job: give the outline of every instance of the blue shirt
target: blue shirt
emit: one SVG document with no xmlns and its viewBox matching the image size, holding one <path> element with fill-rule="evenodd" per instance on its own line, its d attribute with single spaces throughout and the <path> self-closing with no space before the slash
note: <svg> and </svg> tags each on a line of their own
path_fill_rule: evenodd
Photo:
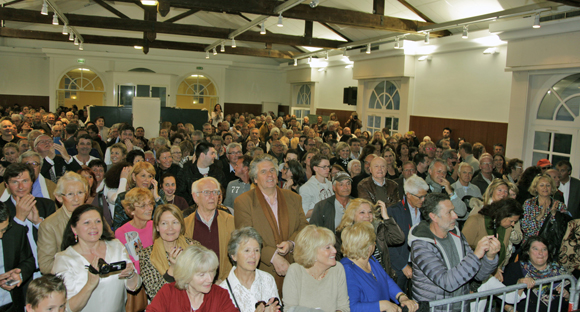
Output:
<svg viewBox="0 0 580 312">
<path fill-rule="evenodd" d="M 396 299 L 396 295 L 402 292 L 395 282 L 387 274 L 377 260 L 371 257 L 369 261 L 371 268 L 372 274 L 366 272 L 349 259 L 345 257 L 340 261 L 343 265 L 345 271 L 351 312 L 355 312 L 380 311 L 379 300 L 389 300 L 397 304 L 400 304 Z"/>
</svg>

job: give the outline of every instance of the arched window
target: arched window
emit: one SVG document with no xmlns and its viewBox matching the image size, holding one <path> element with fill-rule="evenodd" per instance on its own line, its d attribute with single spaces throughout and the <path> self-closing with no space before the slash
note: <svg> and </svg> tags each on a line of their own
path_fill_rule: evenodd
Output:
<svg viewBox="0 0 580 312">
<path fill-rule="evenodd" d="M 308 105 L 308 107 L 311 103 L 311 89 L 310 85 L 306 84 L 300 86 L 297 96 L 296 104 L 299 105 Z"/>
<path fill-rule="evenodd" d="M 576 74 L 567 77 L 559 81 L 548 90 L 544 96 L 537 112 L 537 119 L 565 121 L 574 121 L 580 114 L 580 74 Z"/>
<path fill-rule="evenodd" d="M 296 115 L 296 120 L 302 124 L 304 117 L 310 115 L 310 106 L 312 102 L 312 88 L 310 84 L 300 84 L 292 86 L 295 93 L 295 98 L 296 98 L 294 107 L 292 109 L 292 114 Z"/>
<path fill-rule="evenodd" d="M 104 105 L 105 93 L 104 85 L 100 77 L 94 72 L 86 68 L 74 68 L 62 76 L 57 87 L 57 107 L 63 106 L 72 107 L 73 104 L 80 108 L 91 105 L 101 106 Z"/>
<path fill-rule="evenodd" d="M 212 110 L 215 105 L 219 103 L 219 99 L 216 87 L 212 80 L 203 75 L 194 74 L 184 79 L 179 85 L 178 88 L 176 102 L 177 100 L 176 106 L 181 108 L 196 109 L 208 109 L 208 111 Z"/>
<path fill-rule="evenodd" d="M 391 135 L 399 130 L 399 121 L 400 99 L 399 88 L 391 81 L 384 80 L 377 83 L 372 90 L 368 102 L 367 129 L 371 134 L 377 131 L 381 131 L 385 127 L 390 129 Z"/>
</svg>

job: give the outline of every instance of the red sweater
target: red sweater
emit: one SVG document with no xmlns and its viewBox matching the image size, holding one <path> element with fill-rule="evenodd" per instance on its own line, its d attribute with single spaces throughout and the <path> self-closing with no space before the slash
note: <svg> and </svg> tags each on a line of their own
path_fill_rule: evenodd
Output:
<svg viewBox="0 0 580 312">
<path fill-rule="evenodd" d="M 191 312 L 192 309 L 186 290 L 180 290 L 175 287 L 175 282 L 173 282 L 163 286 L 153 299 L 145 311 L 150 312 Z M 213 284 L 209 293 L 205 294 L 203 302 L 199 309 L 195 312 L 210 312 L 214 311 L 225 312 L 238 312 L 231 300 L 228 291 L 214 284 Z"/>
</svg>

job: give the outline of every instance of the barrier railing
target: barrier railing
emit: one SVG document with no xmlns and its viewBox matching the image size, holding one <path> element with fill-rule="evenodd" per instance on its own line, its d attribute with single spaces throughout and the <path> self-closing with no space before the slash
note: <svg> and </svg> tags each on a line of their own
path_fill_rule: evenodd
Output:
<svg viewBox="0 0 580 312">
<path fill-rule="evenodd" d="M 506 299 L 511 303 L 506 303 L 514 306 L 514 311 L 521 312 L 516 308 L 521 297 L 518 290 L 525 289 L 524 293 L 526 298 L 520 300 L 526 300 L 525 307 L 526 312 L 540 311 L 541 299 L 543 294 L 545 295 L 548 291 L 543 291 L 545 285 L 549 285 L 549 299 L 554 295 L 559 295 L 558 302 L 558 311 L 562 311 L 562 305 L 565 304 L 564 299 L 564 292 L 557 293 L 554 286 L 560 285 L 566 280 L 570 282 L 569 287 L 569 301 L 567 310 L 572 311 L 578 309 L 578 296 L 580 292 L 580 283 L 576 284 L 575 278 L 570 275 L 559 276 L 536 280 L 534 288 L 528 290 L 526 284 L 518 284 L 491 290 L 438 300 L 432 301 L 429 304 L 430 311 L 447 311 L 451 312 L 454 304 L 461 303 L 461 311 L 466 312 L 470 310 L 465 309 L 466 303 L 470 304 L 475 303 L 475 307 L 479 307 L 480 301 L 487 300 L 487 311 L 492 312 L 492 304 L 494 296 L 501 300 L 501 312 L 505 311 Z M 536 307 L 529 307 L 531 290 L 538 290 Z M 549 300 L 546 312 L 550 311 L 553 300 Z"/>
</svg>

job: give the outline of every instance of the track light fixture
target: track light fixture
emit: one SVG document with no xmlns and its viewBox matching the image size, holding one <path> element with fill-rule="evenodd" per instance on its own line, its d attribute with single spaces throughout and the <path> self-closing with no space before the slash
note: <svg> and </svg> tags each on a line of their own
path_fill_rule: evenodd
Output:
<svg viewBox="0 0 580 312">
<path fill-rule="evenodd" d="M 293 66 L 297 66 L 298 64 L 297 63 L 297 59 L 294 59 L 294 63 Z"/>
<path fill-rule="evenodd" d="M 278 19 L 278 21 L 277 26 L 279 27 L 283 27 L 283 20 L 282 13 L 280 13 Z"/>
<path fill-rule="evenodd" d="M 141 46 L 134 46 L 134 49 L 142 50 L 144 48 Z"/>
<path fill-rule="evenodd" d="M 78 37 L 75 37 L 74 41 L 74 45 L 79 45 L 79 41 Z"/>
<path fill-rule="evenodd" d="M 311 64 L 312 60 L 312 59 L 311 55 L 308 59 L 308 63 Z"/>
<path fill-rule="evenodd" d="M 58 16 L 57 17 L 56 12 L 53 16 L 52 24 L 55 25 L 59 25 Z"/>
<path fill-rule="evenodd" d="M 395 44 L 394 48 L 397 49 L 399 49 L 400 48 L 400 44 L 399 37 L 395 37 Z"/>
<path fill-rule="evenodd" d="M 215 47 L 213 49 L 213 55 L 217 55 L 217 51 Z"/>
<path fill-rule="evenodd" d="M 79 50 L 83 51 L 84 50 L 83 43 L 82 41 L 79 46 Z"/>
<path fill-rule="evenodd" d="M 222 40 L 221 45 L 220 52 L 225 52 L 225 42 L 223 41 Z"/>
<path fill-rule="evenodd" d="M 235 38 L 232 38 L 232 42 L 231 46 L 232 48 L 236 48 L 236 45 Z"/>
<path fill-rule="evenodd" d="M 540 22 L 540 14 L 536 14 L 534 18 L 534 23 L 533 28 L 539 28 L 541 27 Z"/>
<path fill-rule="evenodd" d="M 158 1 L 154 0 L 142 0 L 140 1 L 142 5 L 152 6 L 156 6 L 158 3 Z"/>
<path fill-rule="evenodd" d="M 463 28 L 462 38 L 465 39 L 469 38 L 468 37 L 468 26 L 466 25 L 464 25 Z"/>
<path fill-rule="evenodd" d="M 62 34 L 64 35 L 68 35 L 68 26 L 66 25 L 63 26 Z"/>
<path fill-rule="evenodd" d="M 262 22 L 261 27 L 260 33 L 261 35 L 265 35 L 266 34 L 265 23 L 266 22 Z"/>
<path fill-rule="evenodd" d="M 43 4 L 41 10 L 41 14 L 44 15 L 48 15 L 48 6 L 46 1 L 43 1 Z"/>
<path fill-rule="evenodd" d="M 428 30 L 425 34 L 424 44 L 425 42 L 425 44 L 429 44 L 430 42 L 430 33 Z"/>
<path fill-rule="evenodd" d="M 75 36 L 73 32 L 70 32 L 69 35 L 69 41 L 74 41 Z"/>
<path fill-rule="evenodd" d="M 329 57 L 329 53 L 328 50 L 325 54 L 325 61 L 328 61 Z"/>
<path fill-rule="evenodd" d="M 368 43 L 367 45 L 366 54 L 371 54 L 371 43 Z"/>
<path fill-rule="evenodd" d="M 309 5 L 310 5 L 311 8 L 314 8 L 318 6 L 319 4 L 319 0 L 312 0 Z"/>
<path fill-rule="evenodd" d="M 206 51 L 206 57 L 204 58 L 209 59 L 210 58 L 209 51 Z"/>
</svg>

